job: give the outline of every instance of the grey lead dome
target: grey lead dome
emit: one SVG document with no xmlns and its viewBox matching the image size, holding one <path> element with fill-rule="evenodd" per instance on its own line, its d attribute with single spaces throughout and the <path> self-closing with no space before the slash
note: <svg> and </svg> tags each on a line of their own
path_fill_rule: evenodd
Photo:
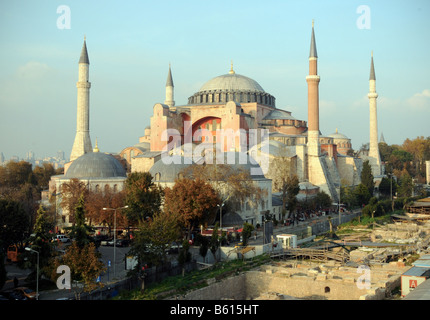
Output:
<svg viewBox="0 0 430 320">
<path fill-rule="evenodd" d="M 120 162 L 112 156 L 108 154 L 97 152 L 93 152 L 91 153 L 87 153 L 81 156 L 74 161 L 70 166 L 65 175 L 66 178 L 97 178 L 120 177 L 126 177 L 126 172 Z"/>
<path fill-rule="evenodd" d="M 228 92 L 235 91 L 265 92 L 263 88 L 254 80 L 245 76 L 234 73 L 235 74 L 227 74 L 216 77 L 212 79 L 207 82 L 200 88 L 199 92 L 203 92 L 210 91 L 214 92 L 219 91 L 224 91 Z"/>
</svg>

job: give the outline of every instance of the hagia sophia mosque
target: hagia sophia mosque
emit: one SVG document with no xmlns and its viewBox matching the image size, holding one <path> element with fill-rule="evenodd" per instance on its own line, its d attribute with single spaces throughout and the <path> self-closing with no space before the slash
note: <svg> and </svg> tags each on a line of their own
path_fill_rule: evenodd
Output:
<svg viewBox="0 0 430 320">
<path fill-rule="evenodd" d="M 363 160 L 369 160 L 375 178 L 382 176 L 384 172 L 378 149 L 378 141 L 376 101 L 376 80 L 372 53 L 369 82 L 370 137 L 368 154 L 358 157 L 351 154 L 351 139 L 336 130 L 333 134 L 323 135 L 319 128 L 319 77 L 317 67 L 318 59 L 314 28 L 312 22 L 309 62 L 309 75 L 304 75 L 308 88 L 308 120 L 296 119 L 291 112 L 276 108 L 276 98 L 262 88 L 257 81 L 235 72 L 232 64 L 228 73 L 215 77 L 204 84 L 199 91 L 189 96 L 187 104 L 176 105 L 174 98 L 174 84 L 170 65 L 168 72 L 165 90 L 165 101 L 154 105 L 150 122 L 135 145 L 126 147 L 117 154 L 110 154 L 99 151 L 97 143 L 92 147 L 89 126 L 89 107 L 90 103 L 89 60 L 85 38 L 80 56 L 77 89 L 77 129 L 69 163 L 64 167 L 64 174 L 52 177 L 50 183 L 50 193 L 60 192 L 62 184 L 76 178 L 87 183 L 89 189 L 97 191 L 109 188 L 115 192 L 122 191 L 128 173 L 150 171 L 154 182 L 163 186 L 172 186 L 180 178 L 183 169 L 199 161 L 215 148 L 229 159 L 235 159 L 224 163 L 249 171 L 251 180 L 265 191 L 262 200 L 256 205 L 250 206 L 248 201 L 235 206 L 237 215 L 242 221 L 254 224 L 261 223 L 265 213 L 275 214 L 276 220 L 281 218 L 279 194 L 271 181 L 279 174 L 270 166 L 278 159 L 287 160 L 289 174 L 297 176 L 300 182 L 300 193 L 310 197 L 320 191 L 327 193 L 335 204 L 339 201 L 341 185 L 355 186 L 359 184 Z M 62 226 L 70 225 L 69 215 L 58 206 L 61 196 L 57 201 L 57 211 L 61 217 L 59 221 Z"/>
</svg>

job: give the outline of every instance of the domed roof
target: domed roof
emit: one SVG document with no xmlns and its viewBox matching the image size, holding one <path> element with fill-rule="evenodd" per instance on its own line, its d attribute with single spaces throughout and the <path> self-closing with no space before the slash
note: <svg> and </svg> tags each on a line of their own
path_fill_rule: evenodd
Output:
<svg viewBox="0 0 430 320">
<path fill-rule="evenodd" d="M 122 177 L 126 177 L 126 171 L 118 160 L 111 155 L 103 153 L 97 152 L 93 152 L 91 153 L 87 153 L 74 160 L 67 171 L 65 175 L 66 178 L 101 178 Z"/>
<path fill-rule="evenodd" d="M 165 158 L 167 159 L 162 158 L 155 163 L 154 164 L 149 171 L 153 178 L 158 182 L 173 182 L 179 177 L 179 173 L 187 167 L 191 165 L 187 163 L 191 162 L 193 165 L 192 159 L 190 158 L 186 160 L 183 156 L 175 154 L 171 156 Z M 158 172 L 159 176 L 155 176 Z"/>
<path fill-rule="evenodd" d="M 159 174 L 156 180 L 158 182 L 174 182 L 179 177 L 179 173 L 187 167 L 195 164 L 202 165 L 204 158 L 200 158 L 196 161 L 190 157 L 185 157 L 175 154 L 159 160 L 148 170 L 154 178 L 157 173 Z M 261 179 L 265 179 L 262 168 L 259 165 L 252 157 L 245 153 L 237 152 L 224 152 L 224 164 L 234 166 L 235 172 L 239 172 L 239 170 L 244 170 L 250 174 L 251 179 L 256 180 Z"/>
<path fill-rule="evenodd" d="M 332 134 L 331 134 L 327 136 L 335 139 L 344 139 L 349 140 L 349 138 L 343 134 L 339 133 L 337 129 L 336 128 L 336 132 Z"/>
<path fill-rule="evenodd" d="M 228 92 L 235 91 L 265 92 L 263 88 L 254 80 L 245 76 L 237 74 L 233 72 L 228 74 L 227 74 L 216 77 L 212 79 L 207 82 L 200 88 L 199 92 L 213 91 L 224 91 Z"/>
</svg>

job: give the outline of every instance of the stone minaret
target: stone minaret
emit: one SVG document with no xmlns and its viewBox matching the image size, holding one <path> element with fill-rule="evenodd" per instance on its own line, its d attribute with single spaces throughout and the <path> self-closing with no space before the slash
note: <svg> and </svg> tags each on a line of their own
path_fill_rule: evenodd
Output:
<svg viewBox="0 0 430 320">
<path fill-rule="evenodd" d="M 77 127 L 76 134 L 70 158 L 71 162 L 82 155 L 93 151 L 89 133 L 89 96 L 91 84 L 89 81 L 89 61 L 85 37 L 79 61 L 79 70 L 77 86 Z"/>
<path fill-rule="evenodd" d="M 373 56 L 373 51 L 371 57 L 371 64 L 369 82 L 369 94 L 368 92 L 370 115 L 369 120 L 370 130 L 369 153 L 369 161 L 371 165 L 372 169 L 372 173 L 374 176 L 378 176 L 382 174 L 381 169 L 381 163 L 379 150 L 378 143 L 377 115 L 377 111 L 376 100 L 378 96 L 376 92 L 376 80 L 374 67 Z"/>
<path fill-rule="evenodd" d="M 319 135 L 319 86 L 320 78 L 317 74 L 317 54 L 314 31 L 314 23 L 312 20 L 312 30 L 310 50 L 309 61 L 309 75 L 305 77 L 308 85 L 308 143 L 307 141 L 308 149 L 308 154 L 314 156 L 320 156 Z"/>
<path fill-rule="evenodd" d="M 166 83 L 166 99 L 164 103 L 170 107 L 172 107 L 175 105 L 174 96 L 174 86 L 171 71 L 171 67 L 169 63 L 169 71 Z"/>
</svg>

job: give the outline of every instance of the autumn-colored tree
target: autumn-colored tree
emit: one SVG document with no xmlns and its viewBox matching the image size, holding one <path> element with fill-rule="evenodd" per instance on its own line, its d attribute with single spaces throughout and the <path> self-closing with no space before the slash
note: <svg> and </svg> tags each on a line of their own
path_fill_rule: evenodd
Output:
<svg viewBox="0 0 430 320">
<path fill-rule="evenodd" d="M 33 173 L 35 177 L 39 191 L 43 190 L 48 188 L 51 177 L 52 176 L 56 174 L 56 171 L 51 163 L 43 163 L 42 165 L 38 166 L 37 166 L 33 169 Z"/>
<path fill-rule="evenodd" d="M 282 217 L 284 217 L 286 213 L 287 198 L 288 186 L 288 179 L 291 178 L 294 173 L 293 161 L 292 161 L 291 157 L 281 156 L 277 157 L 271 161 L 269 169 L 269 175 L 272 179 L 273 189 L 277 191 L 277 192 L 281 192 L 281 198 L 283 203 L 282 208 Z M 284 149 L 279 153 L 285 154 Z"/>
<path fill-rule="evenodd" d="M 182 173 L 184 177 L 191 179 L 200 179 L 209 183 L 218 195 L 219 201 L 218 205 L 223 208 L 219 214 L 225 214 L 237 207 L 238 205 L 247 202 L 253 207 L 257 207 L 266 191 L 258 187 L 258 186 L 252 178 L 249 171 L 242 167 L 223 164 L 218 164 L 214 160 L 212 164 L 195 164 L 184 169 Z"/>
<path fill-rule="evenodd" d="M 137 225 L 141 222 L 145 221 L 148 217 L 153 217 L 154 214 L 160 211 L 163 193 L 161 188 L 153 183 L 152 176 L 149 172 L 134 172 L 129 175 L 126 180 L 125 191 L 125 202 L 128 207 L 126 211 L 127 217 L 130 223 Z"/>
<path fill-rule="evenodd" d="M 216 213 L 217 206 L 220 202 L 220 200 L 217 193 L 211 185 L 200 179 L 193 180 L 186 178 L 176 180 L 175 185 L 171 188 L 165 188 L 164 211 L 172 214 L 177 213 L 180 222 L 187 231 L 188 240 L 190 238 L 193 230 L 197 227 L 213 221 Z"/>
<path fill-rule="evenodd" d="M 86 184 L 78 179 L 73 178 L 68 182 L 66 182 L 61 185 L 61 191 L 60 189 L 61 197 L 61 204 L 62 209 L 69 213 L 69 221 L 74 223 L 75 219 L 75 209 L 82 195 L 84 199 L 84 202 L 88 195 L 88 189 Z"/>
<path fill-rule="evenodd" d="M 106 268 L 101 260 L 100 261 L 101 255 L 96 249 L 94 243 L 90 243 L 82 247 L 79 247 L 78 243 L 74 241 L 67 249 L 65 254 L 59 259 L 54 259 L 53 264 L 54 268 L 51 274 L 51 278 L 54 282 L 60 276 L 56 272 L 58 266 L 65 265 L 70 268 L 71 276 L 71 280 L 75 282 L 79 282 L 84 286 L 82 290 L 89 292 L 104 285 L 100 282 L 96 282 L 97 277 L 103 272 L 105 272 Z M 74 288 L 78 300 L 80 297 L 80 292 L 77 287 L 72 285 L 73 290 Z"/>
<path fill-rule="evenodd" d="M 96 224 L 97 225 L 108 225 L 110 229 L 114 226 L 114 210 L 103 210 L 103 208 L 119 208 L 125 206 L 125 191 L 117 192 L 113 192 L 112 188 L 105 188 L 104 191 L 89 191 L 87 199 L 85 205 L 86 217 L 90 225 Z M 124 210 L 118 210 L 116 214 L 116 220 L 117 228 L 124 228 L 128 226 L 128 221 Z"/>
</svg>

